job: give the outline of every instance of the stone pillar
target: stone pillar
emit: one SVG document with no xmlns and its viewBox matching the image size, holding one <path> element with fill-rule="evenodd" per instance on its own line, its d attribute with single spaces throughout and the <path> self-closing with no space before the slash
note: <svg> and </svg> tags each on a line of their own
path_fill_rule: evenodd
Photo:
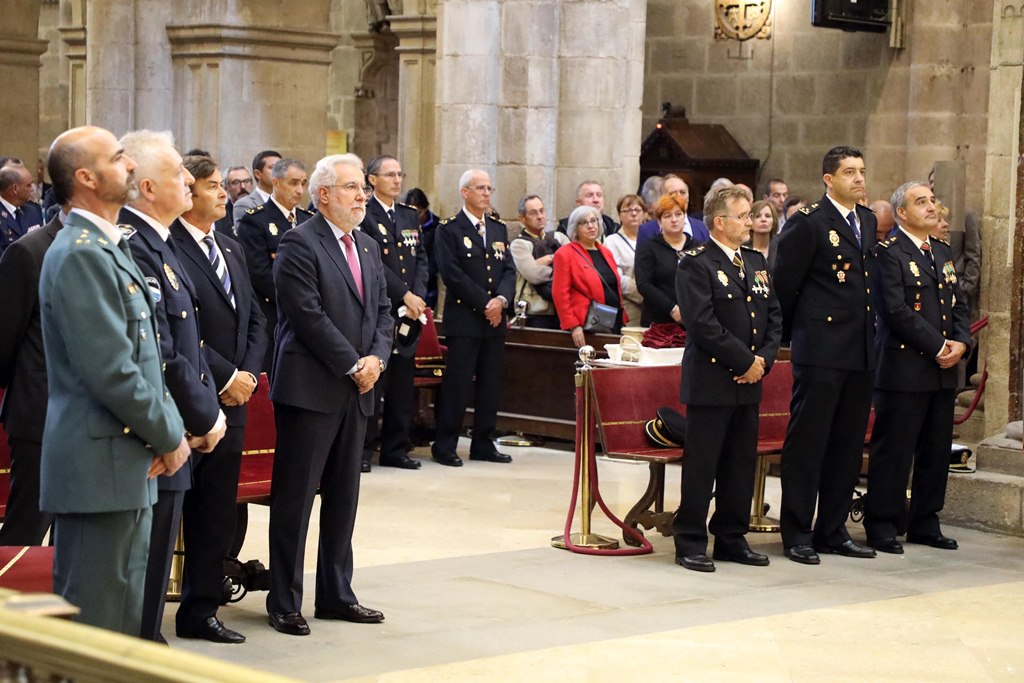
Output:
<svg viewBox="0 0 1024 683">
<path fill-rule="evenodd" d="M 0 147 L 4 154 L 22 159 L 35 177 L 39 123 L 39 79 L 40 57 L 47 49 L 47 43 L 37 38 L 40 9 L 38 0 L 13 0 L 5 4 L 3 21 L 0 25 L 0 70 L 3 74 L 3 93 L 0 97 L 0 121 L 4 122 L 0 130 Z"/>
<path fill-rule="evenodd" d="M 170 47 L 166 28 L 174 19 L 173 4 L 162 0 L 135 0 L 134 48 L 135 100 L 133 126 L 138 129 L 171 130 L 173 108 L 167 105 L 174 99 Z"/>
<path fill-rule="evenodd" d="M 1024 172 L 1024 110 L 1022 106 L 1022 87 L 1024 83 L 1024 9 L 1017 3 L 998 1 L 994 8 L 988 111 L 988 121 L 982 242 L 984 246 L 982 278 L 983 282 L 981 308 L 989 314 L 989 326 L 982 339 L 983 359 L 987 364 L 989 374 L 985 398 L 985 433 L 989 435 L 1001 432 L 1008 421 L 1021 419 L 1022 355 L 1024 315 L 1022 301 L 1024 286 L 1024 200 L 1021 176 Z"/>
<path fill-rule="evenodd" d="M 438 157 L 435 129 L 435 105 L 437 50 L 437 17 L 432 14 L 413 14 L 409 12 L 411 3 L 406 1 L 405 14 L 389 16 L 391 30 L 400 41 L 396 50 L 399 56 L 398 129 L 397 157 L 408 175 L 404 188 L 419 187 L 431 198 L 436 195 L 435 168 Z M 425 11 L 436 11 L 432 2 Z"/>
<path fill-rule="evenodd" d="M 135 21 L 134 0 L 89 0 L 85 7 L 86 44 L 85 49 L 85 121 L 108 129 L 118 136 L 134 128 L 135 98 Z"/>
</svg>

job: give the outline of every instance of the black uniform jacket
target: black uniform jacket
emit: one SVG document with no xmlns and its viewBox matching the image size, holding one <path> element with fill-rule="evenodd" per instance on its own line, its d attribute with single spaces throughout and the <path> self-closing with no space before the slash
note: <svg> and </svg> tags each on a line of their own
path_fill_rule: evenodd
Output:
<svg viewBox="0 0 1024 683">
<path fill-rule="evenodd" d="M 366 214 L 360 226 L 362 231 L 377 241 L 385 268 L 384 276 L 387 282 L 387 293 L 392 305 L 392 315 L 397 321 L 397 312 L 406 293 L 410 291 L 422 298 L 426 298 L 428 271 L 429 265 L 416 210 L 407 205 L 396 202 L 394 206 L 395 220 L 393 225 L 379 201 L 372 197 L 367 201 Z"/>
<path fill-rule="evenodd" d="M 766 260 L 760 252 L 741 246 L 744 277 L 739 276 L 739 270 L 715 243 L 710 242 L 685 251 L 677 269 L 676 287 L 680 310 L 687 333 L 686 347 L 683 359 L 680 398 L 681 403 L 699 405 L 735 405 L 760 403 L 763 383 L 739 384 L 733 378 L 744 374 L 754 362 L 755 354 L 765 359 L 767 373 L 776 359 L 781 337 L 781 312 L 768 272 Z"/>
<path fill-rule="evenodd" d="M 930 391 L 955 388 L 957 384 L 956 367 L 941 369 L 934 359 L 947 339 L 970 344 L 970 336 L 967 303 L 962 296 L 949 244 L 935 239 L 929 240 L 935 264 L 934 268 L 906 233 L 898 229 L 894 236 L 878 244 L 876 248 L 876 268 L 873 287 L 878 315 L 877 345 L 879 360 L 875 385 L 878 389 L 907 392 Z"/>
<path fill-rule="evenodd" d="M 445 333 L 458 336 L 479 337 L 504 336 L 506 332 L 506 318 L 496 328 L 490 325 L 483 314 L 489 299 L 502 295 L 510 303 L 514 300 L 516 271 L 513 263 L 505 223 L 489 217 L 485 218 L 485 239 L 481 239 L 476 228 L 461 210 L 453 217 L 443 220 L 437 229 L 435 246 L 438 270 L 447 287 L 443 318 Z"/>
<path fill-rule="evenodd" d="M 860 222 L 863 246 L 859 246 L 852 228 L 826 196 L 817 203 L 803 208 L 790 218 L 780 236 L 774 272 L 774 283 L 783 313 L 783 340 L 791 340 L 792 363 L 854 371 L 874 370 L 875 366 L 874 326 L 875 318 L 869 282 L 873 268 L 876 220 L 871 210 L 858 205 L 856 211 Z"/>
<path fill-rule="evenodd" d="M 273 276 L 273 265 L 276 258 L 280 241 L 284 234 L 292 227 L 286 217 L 272 200 L 265 204 L 246 211 L 235 227 L 238 239 L 244 250 L 251 281 L 260 301 L 261 306 L 268 321 L 276 322 L 276 295 Z M 310 212 L 297 205 L 294 210 L 296 215 L 296 224 L 300 224 L 314 215 Z"/>
</svg>

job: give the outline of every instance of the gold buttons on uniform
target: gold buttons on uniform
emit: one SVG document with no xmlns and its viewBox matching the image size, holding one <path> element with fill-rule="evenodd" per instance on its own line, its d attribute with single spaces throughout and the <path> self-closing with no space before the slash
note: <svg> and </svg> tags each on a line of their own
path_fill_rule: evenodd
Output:
<svg viewBox="0 0 1024 683">
<path fill-rule="evenodd" d="M 753 335 L 754 334 L 757 334 L 757 330 L 756 328 L 752 330 Z"/>
<path fill-rule="evenodd" d="M 871 311 L 871 308 L 869 304 L 867 307 L 866 305 L 866 309 L 867 311 Z"/>
<path fill-rule="evenodd" d="M 205 343 L 203 339 L 201 339 L 199 343 L 200 348 L 203 348 Z"/>
<path fill-rule="evenodd" d="M 141 319 L 145 320 L 146 318 L 147 320 L 147 314 L 144 310 L 141 314 Z"/>
<path fill-rule="evenodd" d="M 755 312 L 751 312 L 751 314 L 750 314 L 752 318 L 754 318 L 756 317 L 756 313 Z"/>
<path fill-rule="evenodd" d="M 126 427 L 123 428 L 123 433 L 126 435 L 130 433 L 130 428 L 126 426 Z"/>
<path fill-rule="evenodd" d="M 941 283 L 938 284 L 938 289 L 942 289 L 943 288 L 943 284 Z"/>
<path fill-rule="evenodd" d="M 141 330 L 140 333 L 140 338 L 143 342 L 147 340 L 147 334 L 146 330 Z"/>
<path fill-rule="evenodd" d="M 751 296 L 747 296 L 746 300 L 747 302 L 751 302 L 752 301 L 752 297 Z"/>
<path fill-rule="evenodd" d="M 905 344 L 900 344 L 900 349 L 905 349 Z"/>
<path fill-rule="evenodd" d="M 181 317 L 182 319 L 186 319 L 187 317 L 187 311 L 182 311 L 181 313 Z"/>
<path fill-rule="evenodd" d="M 833 317 L 829 316 L 826 318 L 827 322 L 832 322 L 832 318 Z"/>
<path fill-rule="evenodd" d="M 872 293 L 871 292 L 870 288 L 866 288 L 866 293 L 868 294 Z"/>
<path fill-rule="evenodd" d="M 712 357 L 711 360 L 712 363 L 716 363 L 716 358 Z"/>
</svg>

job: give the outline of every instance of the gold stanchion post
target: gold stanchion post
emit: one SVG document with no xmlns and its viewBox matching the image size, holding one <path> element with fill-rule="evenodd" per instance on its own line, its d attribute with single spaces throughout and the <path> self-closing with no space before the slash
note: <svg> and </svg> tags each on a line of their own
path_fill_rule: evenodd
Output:
<svg viewBox="0 0 1024 683">
<path fill-rule="evenodd" d="M 778 521 L 764 514 L 764 501 L 765 487 L 768 467 L 766 458 L 759 456 L 756 463 L 755 476 L 755 485 L 751 516 L 749 526 L 750 531 L 774 533 L 780 531 L 780 525 Z"/>
</svg>

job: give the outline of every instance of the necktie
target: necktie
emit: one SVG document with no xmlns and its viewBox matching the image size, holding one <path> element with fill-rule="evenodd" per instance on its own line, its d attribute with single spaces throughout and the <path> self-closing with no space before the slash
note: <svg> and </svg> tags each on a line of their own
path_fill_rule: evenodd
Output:
<svg viewBox="0 0 1024 683">
<path fill-rule="evenodd" d="M 395 218 L 395 214 L 394 209 L 388 209 L 387 212 L 388 217 L 392 227 L 396 227 Z"/>
<path fill-rule="evenodd" d="M 854 211 L 850 211 L 846 218 L 854 233 L 857 241 L 858 245 L 861 245 L 861 234 L 857 226 L 855 215 Z"/>
<path fill-rule="evenodd" d="M 208 235 L 202 239 L 208 250 L 208 256 L 211 266 L 217 275 L 231 303 L 232 307 L 235 307 L 235 300 L 232 291 L 230 275 L 223 259 L 221 259 L 217 249 L 212 235 Z"/>
<path fill-rule="evenodd" d="M 935 266 L 934 258 L 930 246 L 929 242 L 923 242 L 920 247 L 930 266 L 934 272 Z"/>
<path fill-rule="evenodd" d="M 745 276 L 743 267 L 743 263 L 739 252 L 735 252 L 732 261 L 733 265 L 739 269 L 739 274 L 740 278 L 744 278 Z"/>
<path fill-rule="evenodd" d="M 23 225 L 22 221 L 24 214 L 20 208 L 16 208 L 14 214 L 15 222 L 19 229 L 19 231 L 24 229 L 24 225 Z"/>
<path fill-rule="evenodd" d="M 360 300 L 364 302 L 364 295 L 360 264 L 359 265 L 358 255 L 351 234 L 344 234 L 341 238 L 344 245 L 345 255 L 359 295 Z"/>
<path fill-rule="evenodd" d="M 128 242 L 128 240 L 122 237 L 117 243 L 119 247 L 127 258 L 134 263 L 134 260 Z"/>
<path fill-rule="evenodd" d="M 293 211 L 288 214 L 287 219 L 293 228 L 294 226 L 295 228 L 296 219 L 294 211 Z"/>
<path fill-rule="evenodd" d="M 483 221 L 478 221 L 476 226 L 479 236 L 483 239 L 485 235 L 485 226 Z"/>
</svg>

